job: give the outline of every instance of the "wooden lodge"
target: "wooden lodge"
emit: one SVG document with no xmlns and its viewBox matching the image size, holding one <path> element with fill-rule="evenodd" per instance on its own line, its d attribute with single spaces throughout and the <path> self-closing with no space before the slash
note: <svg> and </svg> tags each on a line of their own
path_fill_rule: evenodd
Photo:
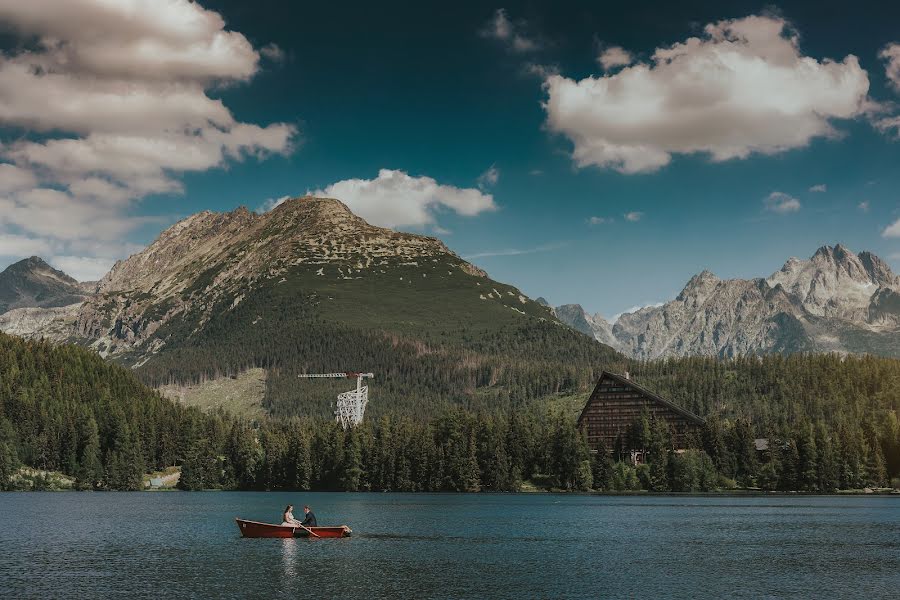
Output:
<svg viewBox="0 0 900 600">
<path fill-rule="evenodd" d="M 612 452 L 617 446 L 622 453 L 630 453 L 633 462 L 643 462 L 643 449 L 629 447 L 629 431 L 646 408 L 652 418 L 665 419 L 672 434 L 673 445 L 676 450 L 684 448 L 687 436 L 698 433 L 703 423 L 703 419 L 631 381 L 627 372 L 625 376 L 603 371 L 578 420 L 578 425 L 586 434 L 589 446 L 596 452 L 601 446 Z"/>
</svg>

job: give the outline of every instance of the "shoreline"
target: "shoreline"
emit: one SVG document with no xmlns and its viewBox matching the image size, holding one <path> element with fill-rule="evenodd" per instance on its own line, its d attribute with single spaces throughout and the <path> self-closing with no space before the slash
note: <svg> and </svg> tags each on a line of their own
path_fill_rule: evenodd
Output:
<svg viewBox="0 0 900 600">
<path fill-rule="evenodd" d="M 832 493 L 789 491 L 737 490 L 683 492 L 617 491 L 587 491 L 537 490 L 506 492 L 483 491 L 477 492 L 435 491 L 380 491 L 362 490 L 352 491 L 326 490 L 253 490 L 222 489 L 184 490 L 176 488 L 163 488 L 159 489 L 129 490 L 85 490 L 63 489 L 27 490 L 3 490 L 0 494 L 63 493 L 135 494 L 148 493 L 224 493 L 228 492 L 247 493 L 317 493 L 340 494 L 388 494 L 493 496 L 538 495 L 542 494 L 551 495 L 626 497 L 857 497 L 890 496 L 900 498 L 900 490 L 885 488 L 867 492 L 863 490 L 840 490 Z"/>
</svg>

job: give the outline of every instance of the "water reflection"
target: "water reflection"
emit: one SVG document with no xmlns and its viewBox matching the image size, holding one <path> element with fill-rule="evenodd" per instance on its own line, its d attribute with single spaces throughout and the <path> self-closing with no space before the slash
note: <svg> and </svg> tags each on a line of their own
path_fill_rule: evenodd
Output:
<svg viewBox="0 0 900 600">
<path fill-rule="evenodd" d="M 297 576 L 296 562 L 297 544 L 298 540 L 294 538 L 285 538 L 281 540 L 282 544 L 282 571 L 285 576 L 292 579 Z"/>
</svg>

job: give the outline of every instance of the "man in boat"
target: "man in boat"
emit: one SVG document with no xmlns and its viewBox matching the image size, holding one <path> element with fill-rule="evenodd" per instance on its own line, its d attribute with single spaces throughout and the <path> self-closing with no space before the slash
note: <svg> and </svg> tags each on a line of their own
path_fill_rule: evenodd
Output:
<svg viewBox="0 0 900 600">
<path fill-rule="evenodd" d="M 308 527 L 316 527 L 317 525 L 316 517 L 307 504 L 303 509 L 305 514 L 305 517 L 301 524 L 302 525 Z"/>
</svg>

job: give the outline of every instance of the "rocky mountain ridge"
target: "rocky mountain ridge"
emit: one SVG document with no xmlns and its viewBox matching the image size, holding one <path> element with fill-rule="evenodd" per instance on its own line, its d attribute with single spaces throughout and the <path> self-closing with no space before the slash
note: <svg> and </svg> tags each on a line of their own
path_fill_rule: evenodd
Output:
<svg viewBox="0 0 900 600">
<path fill-rule="evenodd" d="M 79 303 L 93 292 L 92 283 L 80 283 L 66 274 L 52 267 L 39 257 L 33 256 L 10 265 L 0 273 L 0 314 L 18 308 L 48 308 L 65 306 Z"/>
<path fill-rule="evenodd" d="M 345 281 L 386 274 L 389 269 L 400 267 L 434 270 L 434 263 L 442 263 L 450 271 L 485 280 L 487 274 L 453 254 L 439 239 L 374 227 L 352 213 L 343 203 L 332 199 L 306 197 L 290 200 L 262 215 L 241 208 L 227 213 L 201 212 L 171 226 L 144 250 L 116 264 L 98 284 L 96 293 L 82 305 L 75 326 L 76 335 L 91 340 L 101 354 L 119 354 L 139 349 L 153 353 L 166 342 L 153 334 L 165 323 L 191 314 L 199 330 L 220 310 L 233 311 L 257 286 L 283 282 L 294 271 L 325 280 Z M 487 291 L 482 300 L 500 300 L 500 292 Z M 515 305 L 534 304 L 519 294 L 507 294 L 516 297 Z M 221 306 L 222 299 L 228 299 L 228 306 Z M 142 348 L 152 338 L 151 346 Z"/>
<path fill-rule="evenodd" d="M 553 308 L 553 314 L 561 321 L 578 331 L 594 338 L 602 343 L 612 346 L 619 344 L 612 332 L 612 325 L 599 313 L 592 315 L 588 314 L 580 304 L 567 304 Z"/>
<path fill-rule="evenodd" d="M 722 280 L 707 270 L 694 276 L 675 299 L 660 306 L 649 307 L 620 315 L 609 330 L 577 305 L 556 308 L 557 316 L 575 329 L 586 333 L 585 322 L 592 336 L 634 358 L 649 359 L 670 356 L 702 355 L 729 356 L 775 352 L 816 351 L 870 353 L 900 356 L 900 280 L 885 262 L 870 252 L 854 253 L 839 244 L 819 248 L 808 261 L 791 257 L 780 270 L 766 278 Z"/>
</svg>

